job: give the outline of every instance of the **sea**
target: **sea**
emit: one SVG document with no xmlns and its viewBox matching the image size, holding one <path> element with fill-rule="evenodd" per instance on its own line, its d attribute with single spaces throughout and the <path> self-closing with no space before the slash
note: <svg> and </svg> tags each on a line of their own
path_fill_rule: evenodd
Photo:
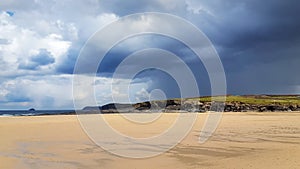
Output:
<svg viewBox="0 0 300 169">
<path fill-rule="evenodd" d="M 33 110 L 35 111 L 29 110 L 0 110 L 0 116 L 34 116 L 51 115 L 69 115 L 76 114 L 76 111 L 74 110 Z"/>
</svg>

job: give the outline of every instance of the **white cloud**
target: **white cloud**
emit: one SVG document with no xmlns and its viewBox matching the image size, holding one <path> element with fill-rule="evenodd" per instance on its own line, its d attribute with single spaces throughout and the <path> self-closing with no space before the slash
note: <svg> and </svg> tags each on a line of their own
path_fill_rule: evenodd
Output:
<svg viewBox="0 0 300 169">
<path fill-rule="evenodd" d="M 73 88 L 73 75 L 49 75 L 47 76 L 25 76 L 5 81 L 0 84 L 0 96 L 2 107 L 0 108 L 10 107 L 14 104 L 13 109 L 26 109 L 32 107 L 39 109 L 64 108 L 73 108 L 73 94 L 77 101 L 77 108 L 82 108 L 89 105 L 95 105 L 95 103 L 101 105 L 117 101 L 128 101 L 128 97 L 131 97 L 132 101 L 137 101 L 144 100 L 138 98 L 135 100 L 139 93 L 143 93 L 148 84 L 147 82 L 131 83 L 129 89 L 129 94 L 127 90 L 128 86 L 122 85 L 132 81 L 129 79 L 114 79 L 117 83 L 112 87 L 112 79 L 104 77 L 94 77 L 86 75 L 79 75 L 82 83 L 75 83 L 74 85 L 77 85 L 77 92 L 73 93 L 72 88 Z M 95 83 L 85 83 L 93 79 Z M 113 96 L 118 100 L 113 100 Z"/>
<path fill-rule="evenodd" d="M 75 80 L 73 84 L 73 95 L 75 99 L 75 108 L 82 108 L 89 105 L 103 105 L 109 103 L 123 103 L 136 102 L 144 99 L 137 98 L 136 93 L 140 93 L 141 90 L 144 90 L 149 87 L 149 81 L 144 81 L 134 82 L 130 79 L 113 78 L 103 77 L 95 77 L 87 75 L 75 75 Z"/>
<path fill-rule="evenodd" d="M 139 102 L 150 100 L 150 93 L 144 88 L 141 89 L 141 90 L 135 93 L 135 99 L 138 103 Z"/>
<path fill-rule="evenodd" d="M 195 14 L 207 14 L 213 16 L 214 16 L 213 12 L 207 7 L 205 5 L 202 1 L 188 0 L 186 0 L 187 11 L 189 11 Z"/>
<path fill-rule="evenodd" d="M 0 37 L 1 41 L 6 43 L 0 43 L 0 62 L 7 67 L 4 68 L 5 71 L 0 73 L 1 76 L 17 76 L 26 74 L 26 72 L 17 70 L 18 64 L 21 62 L 26 62 L 31 56 L 36 54 L 41 49 L 45 49 L 50 52 L 54 57 L 56 62 L 47 70 L 45 72 L 50 73 L 54 71 L 56 66 L 61 64 L 65 61 L 71 45 L 76 45 L 75 43 L 83 44 L 93 33 L 103 26 L 119 18 L 115 14 L 107 13 L 103 13 L 92 15 L 89 13 L 81 13 L 77 20 L 72 20 L 73 16 L 69 16 L 67 15 L 58 19 L 56 15 L 51 14 L 51 10 L 56 9 L 62 11 L 63 6 L 58 5 L 51 8 L 47 8 L 41 7 L 32 11 L 17 11 L 15 16 L 10 16 L 5 12 L 0 13 Z M 85 7 L 93 9 L 95 7 L 90 4 Z M 76 8 L 67 10 L 74 10 L 70 13 L 76 12 Z M 17 4 L 11 3 L 12 7 Z M 30 71 L 27 73 L 31 74 L 34 72 Z M 41 5 L 41 1 L 37 3 Z M 46 9 L 43 12 L 42 9 Z"/>
<path fill-rule="evenodd" d="M 40 109 L 63 108 L 67 107 L 72 108 L 72 82 L 72 75 L 53 75 L 51 76 L 26 76 L 21 78 L 19 77 L 15 79 L 7 80 L 0 84 L 1 87 L 0 94 L 1 101 L 3 102 L 2 107 L 3 109 L 6 106 L 10 106 L 14 105 L 13 109 L 34 107 Z"/>
<path fill-rule="evenodd" d="M 81 1 L 58 1 L 54 3 L 49 1 L 38 1 L 36 0 L 30 3 L 20 5 L 19 1 L 12 1 L 3 4 L 2 8 L 15 12 L 13 16 L 8 15 L 5 11 L 0 12 L 0 62 L 1 70 L 0 74 L 1 82 L 0 98 L 2 102 L 0 103 L 1 107 L 22 108 L 26 108 L 29 106 L 33 106 L 37 108 L 73 108 L 72 95 L 72 82 L 71 75 L 56 75 L 56 67 L 68 61 L 67 56 L 72 46 L 79 46 L 85 42 L 92 34 L 105 25 L 119 18 L 114 13 L 101 13 L 98 9 L 98 1 L 93 0 Z M 38 62 L 32 62 L 32 58 L 40 54 L 41 49 L 50 52 L 49 57 L 53 57 L 55 62 L 49 60 L 50 64 L 36 65 Z M 89 97 L 89 94 L 83 94 L 85 99 Z M 27 65 L 27 69 L 20 69 L 23 63 L 23 68 Z M 109 78 L 103 78 L 108 82 Z M 98 102 L 105 102 L 105 99 Z"/>
<path fill-rule="evenodd" d="M 41 49 L 45 49 L 50 52 L 55 59 L 58 63 L 68 50 L 71 44 L 71 42 L 63 39 L 62 35 L 58 34 L 49 34 L 45 36 L 40 35 L 39 32 L 22 27 L 19 26 L 14 22 L 13 17 L 11 17 L 4 12 L 0 16 L 0 37 L 10 43 L 4 45 L 0 45 L 0 61 L 3 66 L 0 75 L 3 76 L 17 76 L 22 75 L 27 73 L 31 74 L 33 71 L 19 71 L 17 68 L 21 62 L 27 62 L 32 56 L 37 54 Z M 54 71 L 53 67 L 48 67 L 49 69 L 44 72 Z"/>
</svg>

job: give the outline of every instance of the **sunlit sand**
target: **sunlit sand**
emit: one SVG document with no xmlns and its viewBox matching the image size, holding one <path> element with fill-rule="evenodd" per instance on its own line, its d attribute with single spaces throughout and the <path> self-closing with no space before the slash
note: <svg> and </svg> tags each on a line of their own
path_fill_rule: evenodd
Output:
<svg viewBox="0 0 300 169">
<path fill-rule="evenodd" d="M 300 164 L 299 158 L 300 154 L 300 112 L 273 112 L 259 113 L 250 112 L 246 113 L 224 113 L 222 120 L 213 136 L 208 141 L 203 144 L 198 143 L 199 133 L 208 113 L 199 114 L 198 118 L 192 130 L 184 140 L 175 147 L 168 151 L 160 155 L 154 157 L 143 159 L 134 159 L 119 157 L 105 151 L 91 141 L 82 129 L 76 115 L 31 116 L 33 117 L 0 117 L 0 168 L 26 168 L 30 169 L 39 168 L 83 168 L 87 169 L 92 168 L 168 168 L 212 168 L 216 169 L 249 168 L 285 168 L 294 169 L 299 168 Z M 170 114 L 162 114 L 156 122 L 145 124 L 141 127 L 136 127 L 127 120 L 116 114 L 109 114 L 103 115 L 114 128 L 124 134 L 134 137 L 147 137 L 155 135 L 168 128 L 179 114 L 172 113 Z M 142 114 L 138 116 L 146 116 Z"/>
</svg>

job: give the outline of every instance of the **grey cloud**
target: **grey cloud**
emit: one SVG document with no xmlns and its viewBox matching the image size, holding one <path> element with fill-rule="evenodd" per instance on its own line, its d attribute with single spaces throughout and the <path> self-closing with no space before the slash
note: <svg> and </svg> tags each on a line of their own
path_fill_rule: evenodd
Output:
<svg viewBox="0 0 300 169">
<path fill-rule="evenodd" d="M 36 63 L 28 62 L 26 63 L 20 63 L 18 67 L 18 69 L 29 70 L 36 70 L 37 69 L 39 65 Z"/>
<path fill-rule="evenodd" d="M 1 39 L 0 37 L 0 45 L 6 45 L 10 43 L 11 42 L 7 39 Z"/>
<path fill-rule="evenodd" d="M 300 72 L 297 59 L 300 54 L 298 47 L 300 44 L 300 23 L 298 20 L 298 14 L 300 2 L 295 0 L 287 2 L 278 0 L 258 1 L 244 1 L 230 0 L 225 2 L 218 0 L 216 1 L 194 1 L 191 3 L 186 3 L 189 1 L 175 1 L 173 6 L 169 8 L 159 1 L 99 1 L 99 9 L 105 12 L 113 12 L 120 16 L 131 14 L 137 12 L 147 12 L 152 11 L 173 13 L 187 19 L 201 29 L 212 41 L 217 48 L 224 65 L 228 83 L 228 92 L 237 94 L 261 92 L 264 87 L 269 86 L 271 92 L 286 91 L 287 84 L 291 83 L 294 85 L 300 84 L 300 78 L 296 77 L 295 72 Z M 110 51 L 99 68 L 99 73 L 105 76 L 111 76 L 117 66 L 126 56 L 135 51 L 149 47 L 155 47 L 169 50 L 177 54 L 185 60 L 190 62 L 191 69 L 199 76 L 198 80 L 200 84 L 204 83 L 202 93 L 209 94 L 209 83 L 206 83 L 207 79 L 207 73 L 204 68 L 194 61 L 196 57 L 191 53 L 186 51 L 185 46 L 172 40 L 166 40 L 152 36 L 147 38 L 137 45 L 132 48 L 127 48 L 123 49 L 117 46 Z M 67 59 L 58 70 L 61 72 L 70 73 L 76 60 L 76 52 L 71 51 Z M 162 85 L 167 87 L 169 83 L 166 81 L 157 80 L 153 88 Z M 86 72 L 88 72 L 88 65 L 93 64 L 91 60 L 86 60 Z M 90 49 L 90 54 L 95 55 L 98 50 Z M 255 71 L 258 66 L 263 73 Z M 195 11 L 189 11 L 188 8 L 195 8 Z M 288 66 L 287 62 L 291 62 L 296 63 Z M 269 78 L 277 75 L 282 78 Z M 148 75 L 154 78 L 160 76 Z"/>
<path fill-rule="evenodd" d="M 235 1 L 227 1 L 225 5 L 221 3 L 217 5 L 213 4 L 209 1 L 206 2 L 208 8 L 214 11 L 215 17 L 199 19 L 204 20 L 211 24 L 211 26 L 207 28 L 214 27 L 215 31 L 211 31 L 200 24 L 198 26 L 204 29 L 211 38 L 214 41 L 225 48 L 233 48 L 239 51 L 244 50 L 258 46 L 264 43 L 277 42 L 284 42 L 288 41 L 293 42 L 297 41 L 300 37 L 300 22 L 298 21 L 297 14 L 299 9 L 300 3 L 299 1 L 291 1 L 287 2 L 278 0 L 266 1 Z M 200 18 L 202 16 L 194 16 Z"/>
<path fill-rule="evenodd" d="M 165 12 L 177 14 L 182 14 L 185 12 L 186 8 L 186 2 L 183 0 L 151 0 L 153 1 L 145 0 L 140 0 L 124 1 L 120 0 L 122 1 L 99 1 L 100 6 L 103 11 L 112 12 L 118 14 L 119 16 L 130 15 L 128 14 L 147 12 Z"/>
<path fill-rule="evenodd" d="M 37 63 L 39 65 L 46 65 L 51 64 L 55 62 L 55 60 L 51 53 L 45 49 L 40 49 L 39 52 L 40 53 L 36 55 L 31 57 L 31 61 Z"/>
<path fill-rule="evenodd" d="M 63 62 L 62 62 L 56 66 L 56 72 L 66 74 L 72 74 L 74 70 L 74 67 L 76 63 L 77 58 L 80 52 L 80 47 L 75 45 L 74 46 L 70 46 L 72 47 L 68 50 L 68 52 L 66 56 L 63 60 Z"/>
<path fill-rule="evenodd" d="M 3 11 L 8 10 L 30 10 L 38 7 L 37 3 L 33 0 L 25 0 L 27 1 L 20 0 L 22 1 L 16 0 L 11 0 L 7 1 L 2 1 L 1 3 L 0 10 L 5 10 Z"/>
<path fill-rule="evenodd" d="M 21 93 L 17 92 L 18 93 L 14 92 L 16 93 L 10 93 L 5 96 L 6 99 L 5 102 L 30 102 L 33 100 L 31 99 L 27 96 L 23 96 L 19 94 Z"/>
<path fill-rule="evenodd" d="M 300 38 L 300 23 L 298 19 L 298 14 L 300 3 L 299 1 L 281 1 L 277 0 L 263 1 L 240 1 L 230 0 L 225 3 L 220 1 L 193 1 L 195 6 L 198 5 L 213 13 L 213 16 L 200 14 L 189 14 L 189 19 L 205 32 L 216 46 L 223 62 L 227 76 L 228 88 L 228 92 L 233 94 L 272 93 L 291 93 L 295 92 L 294 87 L 300 84 L 300 78 L 296 76 L 300 70 L 299 63 L 300 50 L 299 52 Z"/>
<path fill-rule="evenodd" d="M 41 66 L 43 66 L 51 64 L 55 62 L 55 60 L 51 53 L 45 49 L 40 49 L 38 54 L 31 57 L 29 61 L 27 61 L 24 63 L 20 63 L 18 68 L 20 69 L 35 70 L 37 69 Z"/>
</svg>

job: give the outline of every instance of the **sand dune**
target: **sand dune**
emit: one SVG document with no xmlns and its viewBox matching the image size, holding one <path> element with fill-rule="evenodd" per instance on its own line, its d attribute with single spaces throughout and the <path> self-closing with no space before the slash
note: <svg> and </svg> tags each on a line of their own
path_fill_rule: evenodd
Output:
<svg viewBox="0 0 300 169">
<path fill-rule="evenodd" d="M 224 113 L 222 120 L 217 130 L 211 138 L 203 144 L 198 143 L 198 136 L 205 119 L 208 113 L 200 114 L 192 130 L 184 140 L 172 149 L 162 154 L 155 157 L 143 159 L 136 159 L 124 158 L 113 155 L 105 151 L 93 143 L 81 128 L 76 116 L 71 115 L 65 116 L 7 117 L 0 117 L 0 168 L 70 168 L 126 168 L 130 169 L 135 168 L 200 168 L 223 169 L 242 168 L 246 169 L 251 168 L 285 168 L 294 169 L 299 168 L 300 164 L 299 158 L 300 154 L 300 112 L 286 112 L 282 113 L 278 112 L 254 113 Z M 162 131 L 179 115 L 172 112 L 172 114 L 163 114 L 156 123 L 151 126 L 136 127 L 130 124 L 117 114 L 109 114 L 103 115 L 115 129 L 127 135 L 134 137 L 147 137 Z"/>
</svg>

